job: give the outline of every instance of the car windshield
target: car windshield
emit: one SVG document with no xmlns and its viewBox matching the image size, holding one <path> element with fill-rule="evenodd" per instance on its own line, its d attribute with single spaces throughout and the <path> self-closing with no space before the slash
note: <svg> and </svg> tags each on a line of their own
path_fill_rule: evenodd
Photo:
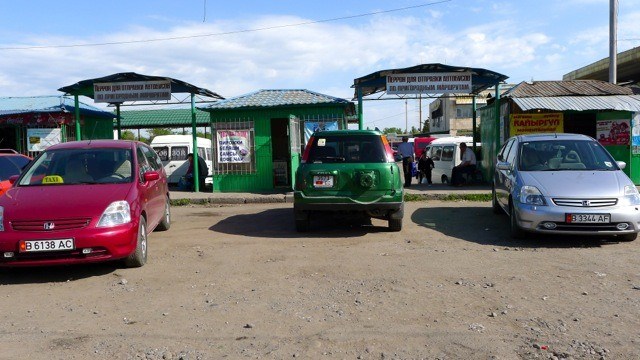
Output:
<svg viewBox="0 0 640 360">
<path fill-rule="evenodd" d="M 124 183 L 132 181 L 132 154 L 130 149 L 108 148 L 96 148 L 92 149 L 63 149 L 47 151 L 41 154 L 21 177 L 17 183 L 21 186 L 44 185 L 102 184 Z"/>
<path fill-rule="evenodd" d="M 381 137 L 376 135 L 368 135 L 346 136 L 322 136 L 315 138 L 311 146 L 307 162 L 314 163 L 340 162 L 343 163 L 382 163 L 387 162 L 386 153 Z"/>
<path fill-rule="evenodd" d="M 572 140 L 550 139 L 552 140 L 522 142 L 519 153 L 519 163 L 518 167 L 520 171 L 553 171 L 572 170 L 605 171 L 620 170 L 616 162 L 611 156 L 600 144 L 595 141 L 589 140 Z"/>
</svg>

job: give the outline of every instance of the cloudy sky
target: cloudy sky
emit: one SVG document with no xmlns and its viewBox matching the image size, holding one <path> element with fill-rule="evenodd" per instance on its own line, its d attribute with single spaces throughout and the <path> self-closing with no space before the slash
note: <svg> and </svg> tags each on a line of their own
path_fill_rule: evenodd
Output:
<svg viewBox="0 0 640 360">
<path fill-rule="evenodd" d="M 323 0 L 247 0 L 227 1 L 205 0 L 112 0 L 103 2 L 67 0 L 59 1 L 42 0 L 2 1 L 0 6 L 0 96 L 29 96 L 59 94 L 58 88 L 86 79 L 124 72 L 173 77 L 216 92 L 228 98 L 263 89 L 306 89 L 346 99 L 353 98 L 353 79 L 381 70 L 431 63 L 484 68 L 508 75 L 510 84 L 528 80 L 558 80 L 566 73 L 609 56 L 609 0 L 538 0 L 534 1 L 444 0 L 423 1 L 419 0 Z M 404 127 L 406 115 L 410 126 L 418 126 L 418 104 L 399 101 L 368 101 L 364 103 L 365 127 Z M 619 0 L 618 51 L 640 46 L 640 0 Z M 428 101 L 422 101 L 423 109 L 428 108 Z"/>
</svg>

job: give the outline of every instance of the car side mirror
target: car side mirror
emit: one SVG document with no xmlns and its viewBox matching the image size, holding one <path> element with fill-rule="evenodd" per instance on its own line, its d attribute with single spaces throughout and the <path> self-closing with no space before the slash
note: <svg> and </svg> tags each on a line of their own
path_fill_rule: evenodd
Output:
<svg viewBox="0 0 640 360">
<path fill-rule="evenodd" d="M 509 162 L 503 161 L 501 161 L 497 163 L 496 168 L 499 170 L 503 170 L 508 171 L 506 170 L 511 170 L 511 165 Z"/>
<path fill-rule="evenodd" d="M 626 162 L 622 161 L 618 161 L 616 162 L 620 169 L 622 170 L 626 168 Z"/>
<path fill-rule="evenodd" d="M 497 158 L 498 161 L 502 162 L 503 160 L 503 159 L 502 155 L 498 155 Z"/>
<path fill-rule="evenodd" d="M 156 171 L 148 171 L 143 174 L 143 178 L 145 182 L 158 180 L 160 177 L 159 173 Z"/>
<path fill-rule="evenodd" d="M 11 176 L 10 176 L 8 180 L 9 180 L 10 184 L 14 184 L 18 178 L 20 176 L 18 175 L 13 175 Z"/>
</svg>

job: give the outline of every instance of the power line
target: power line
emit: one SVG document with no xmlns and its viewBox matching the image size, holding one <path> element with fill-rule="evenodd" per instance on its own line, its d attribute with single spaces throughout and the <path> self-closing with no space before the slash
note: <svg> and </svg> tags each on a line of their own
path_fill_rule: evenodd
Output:
<svg viewBox="0 0 640 360">
<path fill-rule="evenodd" d="M 0 50 L 24 50 L 41 49 L 64 48 L 89 47 L 100 46 L 119 45 L 139 43 L 145 43 L 167 41 L 219 36 L 223 36 L 237 34 L 264 31 L 322 23 L 333 22 L 376 15 L 407 10 L 430 6 L 452 1 L 454 0 L 441 0 L 432 2 L 416 5 L 399 8 L 391 9 L 340 17 L 318 20 L 289 24 L 280 25 L 251 29 L 247 29 L 224 32 L 195 35 L 170 37 L 163 38 L 120 41 L 97 43 L 80 44 L 58 45 L 27 46 L 19 47 L 0 47 Z"/>
</svg>

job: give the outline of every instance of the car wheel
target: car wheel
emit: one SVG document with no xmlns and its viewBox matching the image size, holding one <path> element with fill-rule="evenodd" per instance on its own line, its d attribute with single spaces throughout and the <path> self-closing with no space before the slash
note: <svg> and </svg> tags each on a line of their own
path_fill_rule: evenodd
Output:
<svg viewBox="0 0 640 360">
<path fill-rule="evenodd" d="M 521 239 L 525 237 L 525 232 L 519 227 L 517 223 L 516 214 L 514 206 L 510 206 L 510 229 L 511 237 L 517 239 Z"/>
<path fill-rule="evenodd" d="M 308 212 L 298 212 L 295 217 L 295 221 L 296 231 L 299 232 L 308 232 L 310 229 L 310 217 Z"/>
<path fill-rule="evenodd" d="M 442 184 L 448 184 L 449 182 L 449 180 L 447 176 L 446 175 L 442 175 L 441 180 Z"/>
<path fill-rule="evenodd" d="M 401 231 L 402 227 L 402 218 L 389 218 L 388 223 L 388 230 L 396 232 Z"/>
<path fill-rule="evenodd" d="M 161 231 L 165 231 L 170 229 L 171 223 L 170 202 L 168 198 L 166 200 L 164 212 L 163 216 L 160 222 L 156 228 L 156 230 Z"/>
<path fill-rule="evenodd" d="M 125 260 L 125 265 L 128 267 L 139 267 L 143 266 L 146 262 L 147 258 L 147 243 L 146 220 L 141 216 L 139 223 L 138 235 L 136 247 L 133 253 L 128 256 Z"/>
<path fill-rule="evenodd" d="M 629 233 L 631 234 L 617 235 L 616 237 L 618 240 L 624 242 L 628 242 L 636 240 L 636 239 L 638 235 L 637 233 Z"/>
<path fill-rule="evenodd" d="M 504 212 L 497 200 L 497 195 L 495 190 L 495 186 L 492 186 L 492 209 L 494 214 L 504 214 Z"/>
</svg>

